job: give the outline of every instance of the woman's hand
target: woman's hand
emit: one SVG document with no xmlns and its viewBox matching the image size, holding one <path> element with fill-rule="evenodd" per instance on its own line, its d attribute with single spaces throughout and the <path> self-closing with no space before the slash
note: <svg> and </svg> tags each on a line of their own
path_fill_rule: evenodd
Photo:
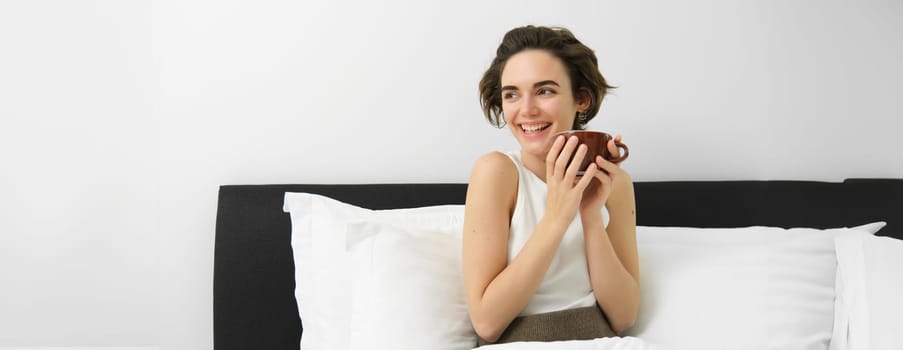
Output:
<svg viewBox="0 0 903 350">
<path fill-rule="evenodd" d="M 546 182 L 548 190 L 547 205 L 547 215 L 551 214 L 553 219 L 565 228 L 575 219 L 578 208 L 582 207 L 582 203 L 585 191 L 600 173 L 596 164 L 591 164 L 585 171 L 584 176 L 577 177 L 579 166 L 587 152 L 587 146 L 582 144 L 578 146 L 579 140 L 575 135 L 566 140 L 564 136 L 559 136 L 554 142 L 546 158 Z M 572 154 L 575 154 L 569 166 L 568 164 Z"/>
<path fill-rule="evenodd" d="M 596 156 L 595 162 L 595 166 L 602 170 L 594 172 L 594 178 L 599 181 L 593 181 L 589 184 L 584 192 L 580 205 L 581 216 L 594 215 L 601 215 L 602 206 L 607 202 L 612 193 L 618 188 L 626 185 L 630 185 L 630 176 L 620 166 L 607 160 L 600 156 Z M 621 142 L 621 136 L 617 135 L 613 140 L 609 140 L 607 146 L 610 153 L 614 158 L 620 157 L 620 151 L 614 142 Z M 589 174 L 588 168 L 586 175 Z"/>
</svg>

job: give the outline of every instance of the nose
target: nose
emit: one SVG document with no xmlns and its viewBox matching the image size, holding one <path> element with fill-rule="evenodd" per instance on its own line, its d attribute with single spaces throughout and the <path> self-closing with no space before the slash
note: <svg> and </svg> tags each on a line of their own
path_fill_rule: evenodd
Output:
<svg viewBox="0 0 903 350">
<path fill-rule="evenodd" d="M 522 99 L 523 103 L 522 107 L 524 115 L 530 116 L 534 116 L 538 114 L 538 110 L 537 102 L 533 96 L 527 95 Z"/>
</svg>

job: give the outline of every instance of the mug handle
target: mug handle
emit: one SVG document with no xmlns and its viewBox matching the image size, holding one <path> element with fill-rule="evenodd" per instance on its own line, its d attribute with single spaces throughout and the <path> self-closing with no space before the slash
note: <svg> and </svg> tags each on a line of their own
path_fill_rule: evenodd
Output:
<svg viewBox="0 0 903 350">
<path fill-rule="evenodd" d="M 615 164 L 619 163 L 623 161 L 627 158 L 629 154 L 629 150 L 627 146 L 623 143 L 618 141 L 615 141 L 615 145 L 620 149 L 621 149 L 620 156 L 617 158 L 613 159 L 609 159 L 609 162 L 615 163 Z M 606 143 L 603 147 L 605 148 L 607 153 L 607 141 Z"/>
</svg>

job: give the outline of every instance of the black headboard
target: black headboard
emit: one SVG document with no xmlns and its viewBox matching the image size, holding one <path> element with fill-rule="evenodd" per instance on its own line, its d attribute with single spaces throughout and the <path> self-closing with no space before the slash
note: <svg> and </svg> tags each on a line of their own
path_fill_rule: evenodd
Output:
<svg viewBox="0 0 903 350">
<path fill-rule="evenodd" d="M 363 207 L 381 209 L 464 203 L 466 184 L 367 184 L 363 185 L 229 185 L 220 187 L 217 212 L 214 266 L 214 348 L 218 350 L 245 349 L 298 350 L 302 328 L 294 296 L 294 268 L 290 243 L 291 225 L 289 215 L 282 212 L 284 192 L 304 192 L 320 194 Z M 843 182 L 779 181 L 711 181 L 639 182 L 635 184 L 638 225 L 652 226 L 723 227 L 764 226 L 825 228 L 851 226 L 882 220 L 889 224 L 878 234 L 903 238 L 903 179 L 851 179 Z"/>
</svg>

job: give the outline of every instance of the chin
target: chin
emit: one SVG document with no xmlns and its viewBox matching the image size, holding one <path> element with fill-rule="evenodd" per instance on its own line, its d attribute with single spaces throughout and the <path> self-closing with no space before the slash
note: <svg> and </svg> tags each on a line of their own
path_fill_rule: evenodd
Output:
<svg viewBox="0 0 903 350">
<path fill-rule="evenodd" d="M 549 147 L 548 143 L 532 143 L 527 145 L 523 145 L 522 148 L 525 153 L 538 157 L 544 160 L 548 152 Z M 551 140 L 548 141 L 551 142 Z"/>
</svg>

